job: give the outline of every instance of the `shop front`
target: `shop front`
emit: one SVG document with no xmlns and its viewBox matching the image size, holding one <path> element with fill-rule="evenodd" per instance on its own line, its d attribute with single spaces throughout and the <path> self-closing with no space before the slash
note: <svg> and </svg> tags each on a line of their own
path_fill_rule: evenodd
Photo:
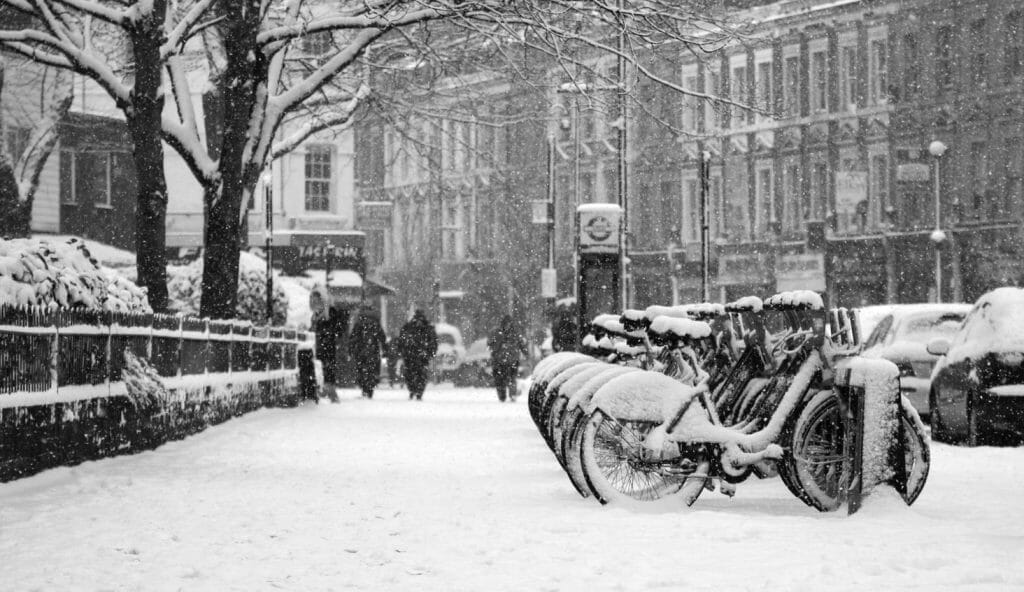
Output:
<svg viewBox="0 0 1024 592">
<path fill-rule="evenodd" d="M 830 306 L 855 307 L 887 303 L 887 287 L 890 274 L 887 267 L 886 248 L 883 237 L 826 241 L 826 252 L 824 256 L 827 263 L 825 273 L 829 280 L 827 289 Z"/>
<path fill-rule="evenodd" d="M 723 254 L 718 256 L 718 267 L 717 284 L 720 290 L 720 297 L 722 301 L 729 302 L 739 298 L 752 295 L 765 298 L 774 293 L 774 285 L 767 255 L 761 252 Z"/>
</svg>

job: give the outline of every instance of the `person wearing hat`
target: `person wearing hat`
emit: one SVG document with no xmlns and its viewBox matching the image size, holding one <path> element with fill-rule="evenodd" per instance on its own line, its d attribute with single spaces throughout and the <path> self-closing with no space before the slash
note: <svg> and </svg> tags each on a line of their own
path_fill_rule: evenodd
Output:
<svg viewBox="0 0 1024 592">
<path fill-rule="evenodd" d="M 426 386 L 429 363 L 437 352 L 438 342 L 435 328 L 427 319 L 423 310 L 417 309 L 411 320 L 402 327 L 399 337 L 398 347 L 403 361 L 405 382 L 408 386 L 410 399 L 421 400 Z"/>
<path fill-rule="evenodd" d="M 378 316 L 372 307 L 364 304 L 360 309 L 359 314 L 351 330 L 348 343 L 350 358 L 355 366 L 356 380 L 364 397 L 371 398 L 380 378 L 381 364 L 381 358 L 386 346 L 386 336 L 383 330 Z"/>
</svg>

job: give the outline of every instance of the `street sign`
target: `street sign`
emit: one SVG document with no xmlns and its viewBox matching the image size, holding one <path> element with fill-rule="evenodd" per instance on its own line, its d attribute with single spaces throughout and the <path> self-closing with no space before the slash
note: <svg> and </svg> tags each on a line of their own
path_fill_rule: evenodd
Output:
<svg viewBox="0 0 1024 592">
<path fill-rule="evenodd" d="M 577 211 L 578 217 L 579 245 L 581 253 L 618 253 L 620 248 L 619 241 L 620 226 L 622 215 L 622 209 L 616 204 L 586 204 L 578 207 Z"/>
<path fill-rule="evenodd" d="M 553 221 L 553 214 L 551 204 L 551 202 L 544 200 L 535 200 L 531 202 L 532 204 L 532 223 L 537 224 L 551 224 Z"/>
<path fill-rule="evenodd" d="M 541 269 L 541 296 L 544 298 L 555 298 L 557 294 L 557 278 L 556 269 L 550 268 Z"/>
</svg>

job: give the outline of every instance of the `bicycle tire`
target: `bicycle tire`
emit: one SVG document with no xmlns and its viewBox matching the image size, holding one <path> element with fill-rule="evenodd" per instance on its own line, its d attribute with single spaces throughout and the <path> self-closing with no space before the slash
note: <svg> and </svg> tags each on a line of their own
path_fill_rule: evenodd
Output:
<svg viewBox="0 0 1024 592">
<path fill-rule="evenodd" d="M 707 478 L 706 461 L 702 460 L 705 469 L 698 478 L 685 475 L 667 475 L 661 470 L 644 470 L 645 466 L 658 464 L 648 462 L 644 457 L 643 440 L 647 433 L 658 424 L 648 421 L 619 421 L 600 410 L 595 410 L 584 424 L 580 447 L 581 467 L 589 489 L 602 504 L 614 503 L 618 504 L 647 503 L 680 496 L 687 505 L 692 504 L 703 489 Z"/>
<path fill-rule="evenodd" d="M 564 419 L 565 425 L 562 434 L 562 457 L 564 461 L 563 466 L 568 477 L 576 490 L 582 497 L 586 498 L 592 496 L 581 465 L 580 452 L 581 440 L 586 417 L 582 409 L 576 408 L 568 413 Z"/>
<path fill-rule="evenodd" d="M 822 391 L 811 398 L 800 414 L 795 426 L 791 453 L 789 457 L 791 477 L 802 492 L 798 497 L 808 505 L 822 512 L 833 511 L 839 508 L 843 500 L 843 492 L 849 477 L 843 467 L 846 462 L 844 447 L 846 438 L 845 425 L 840 414 L 838 397 L 831 391 Z"/>
</svg>

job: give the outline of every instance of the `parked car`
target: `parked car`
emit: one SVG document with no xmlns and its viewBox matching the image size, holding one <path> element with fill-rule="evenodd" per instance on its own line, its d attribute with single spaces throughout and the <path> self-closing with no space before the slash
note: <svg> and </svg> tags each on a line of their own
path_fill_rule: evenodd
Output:
<svg viewBox="0 0 1024 592">
<path fill-rule="evenodd" d="M 937 304 L 924 304 L 888 305 L 888 312 L 878 320 L 865 342 L 863 356 L 887 359 L 896 364 L 900 371 L 900 388 L 921 415 L 928 416 L 929 410 L 930 377 L 938 356 L 928 353 L 926 344 L 938 337 L 951 338 L 959 328 L 964 318 L 971 309 L 971 305 L 960 303 Z"/>
<path fill-rule="evenodd" d="M 996 442 L 1008 436 L 1019 443 L 1024 435 L 1024 288 L 1003 287 L 983 295 L 969 312 L 958 332 L 950 339 L 940 337 L 928 343 L 928 352 L 941 356 L 933 371 L 930 395 L 932 437 L 939 441 L 955 441 L 974 446 L 980 443 Z"/>
<path fill-rule="evenodd" d="M 467 349 L 461 363 L 456 370 L 452 379 L 455 386 L 465 386 L 484 387 L 493 385 L 491 365 L 491 352 L 485 337 L 471 343 Z"/>
<path fill-rule="evenodd" d="M 435 330 L 438 340 L 438 350 L 433 362 L 435 379 L 442 382 L 451 380 L 456 370 L 461 363 L 466 353 L 461 332 L 457 327 L 446 323 L 435 323 Z"/>
</svg>

